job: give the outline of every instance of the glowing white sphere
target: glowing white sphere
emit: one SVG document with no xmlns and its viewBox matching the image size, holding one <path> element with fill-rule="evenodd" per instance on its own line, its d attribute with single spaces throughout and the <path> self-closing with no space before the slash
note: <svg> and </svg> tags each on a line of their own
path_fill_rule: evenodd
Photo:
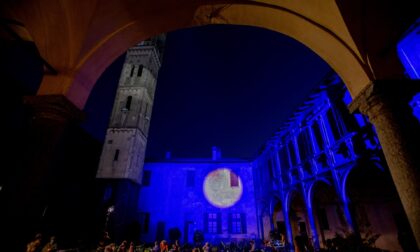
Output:
<svg viewBox="0 0 420 252">
<path fill-rule="evenodd" d="M 204 194 L 207 200 L 213 205 L 220 208 L 225 208 L 233 206 L 242 196 L 243 188 L 242 182 L 239 176 L 234 173 L 229 169 L 225 168 L 221 168 L 211 171 L 206 177 L 203 184 L 203 188 Z"/>
</svg>

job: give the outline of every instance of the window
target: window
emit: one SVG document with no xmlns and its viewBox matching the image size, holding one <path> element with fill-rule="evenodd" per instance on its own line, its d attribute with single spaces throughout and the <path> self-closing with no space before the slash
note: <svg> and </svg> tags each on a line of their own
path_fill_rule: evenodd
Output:
<svg viewBox="0 0 420 252">
<path fill-rule="evenodd" d="M 133 76 L 135 67 L 134 64 L 131 69 L 130 76 Z"/>
<path fill-rule="evenodd" d="M 313 125 L 313 132 L 315 136 L 316 144 L 319 150 L 322 150 L 323 148 L 323 141 L 321 129 L 320 125 L 318 121 L 315 121 Z"/>
<path fill-rule="evenodd" d="M 118 149 L 116 149 L 114 155 L 114 159 L 112 160 L 117 161 L 118 161 L 120 150 Z"/>
<path fill-rule="evenodd" d="M 126 108 L 126 110 L 130 110 L 131 106 L 132 98 L 132 96 L 128 96 L 126 100 L 125 110 Z"/>
<path fill-rule="evenodd" d="M 150 213 L 146 212 L 141 212 L 140 214 L 140 218 L 141 232 L 143 233 L 147 233 L 149 231 L 150 219 Z"/>
<path fill-rule="evenodd" d="M 195 171 L 193 170 L 187 170 L 187 179 L 186 181 L 187 187 L 194 187 L 195 183 Z"/>
<path fill-rule="evenodd" d="M 293 141 L 294 140 L 290 140 L 289 145 L 288 143 L 288 148 L 290 155 L 291 162 L 293 166 L 297 164 L 297 157 L 295 151 L 295 147 Z"/>
<path fill-rule="evenodd" d="M 142 182 L 142 186 L 148 186 L 150 185 L 151 175 L 151 171 L 149 170 L 144 170 L 143 173 Z"/>
<path fill-rule="evenodd" d="M 137 75 L 138 77 L 142 76 L 143 69 L 143 65 L 140 65 L 138 70 Z"/>
<path fill-rule="evenodd" d="M 229 233 L 236 234 L 242 234 L 246 233 L 246 229 L 245 214 L 237 213 L 230 213 L 228 223 L 229 221 Z"/>
<path fill-rule="evenodd" d="M 300 133 L 298 137 L 298 144 L 300 155 L 302 161 L 309 157 L 312 153 L 311 145 L 310 144 L 311 142 L 309 134 L 307 129 L 303 129 Z"/>
<path fill-rule="evenodd" d="M 327 113 L 327 116 L 328 120 L 333 136 L 335 140 L 338 140 L 340 137 L 340 131 L 338 123 L 334 114 L 334 111 L 331 109 L 329 109 Z"/>
<path fill-rule="evenodd" d="M 221 233 L 221 214 L 219 213 L 207 213 L 204 215 L 205 219 L 204 221 L 205 225 L 205 230 L 208 232 L 206 233 L 218 234 L 216 233 Z"/>
</svg>

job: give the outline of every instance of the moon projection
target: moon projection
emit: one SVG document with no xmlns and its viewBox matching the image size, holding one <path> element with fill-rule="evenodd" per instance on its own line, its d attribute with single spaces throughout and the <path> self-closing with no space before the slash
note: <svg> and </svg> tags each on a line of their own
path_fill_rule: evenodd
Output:
<svg viewBox="0 0 420 252">
<path fill-rule="evenodd" d="M 233 206 L 234 204 L 238 202 L 242 195 L 243 189 L 243 185 L 240 177 L 231 170 L 226 168 L 220 168 L 210 172 L 205 178 L 203 185 L 204 194 L 209 203 L 217 207 L 221 208 L 225 208 Z"/>
</svg>

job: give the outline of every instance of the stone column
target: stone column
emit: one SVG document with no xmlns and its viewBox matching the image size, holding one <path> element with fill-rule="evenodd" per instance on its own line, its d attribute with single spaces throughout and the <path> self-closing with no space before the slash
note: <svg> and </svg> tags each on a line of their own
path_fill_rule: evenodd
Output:
<svg viewBox="0 0 420 252">
<path fill-rule="evenodd" d="M 307 189 L 306 191 L 305 183 L 303 181 L 302 183 L 302 189 L 304 200 L 305 205 L 307 213 L 307 216 L 309 220 L 309 224 L 310 230 L 311 240 L 315 249 L 315 250 L 319 250 L 320 247 L 318 234 L 315 222 L 315 218 L 314 216 L 311 202 L 308 201 L 313 199 L 312 198 L 309 194 Z"/>
<path fill-rule="evenodd" d="M 288 246 L 290 250 L 290 251 L 294 251 L 294 240 L 293 235 L 292 228 L 290 220 L 289 211 L 286 207 L 287 207 L 286 204 L 282 204 L 283 215 L 284 217 L 286 229 L 286 237 Z M 286 202 L 284 199 L 283 202 Z"/>
<path fill-rule="evenodd" d="M 62 95 L 45 95 L 41 96 L 32 96 L 24 97 L 24 103 L 26 119 L 25 128 L 21 133 L 23 141 L 21 148 L 21 153 L 22 165 L 17 168 L 16 177 L 4 186 L 4 192 L 7 193 L 7 202 L 5 218 L 5 225 L 10 227 L 8 235 L 12 236 L 15 231 L 16 239 L 27 239 L 26 234 L 33 236 L 34 232 L 38 232 L 42 230 L 42 220 L 48 208 L 48 204 L 55 187 L 60 182 L 53 180 L 59 171 L 56 169 L 60 167 L 54 161 L 60 152 L 60 147 L 66 146 L 63 142 L 63 135 L 69 123 L 73 121 L 82 119 L 82 112 L 65 97 Z M 17 246 L 21 246 L 26 241 L 14 241 Z"/>
<path fill-rule="evenodd" d="M 376 81 L 365 88 L 354 100 L 350 105 L 351 113 L 357 110 L 368 116 L 371 123 L 375 126 L 377 133 L 379 139 L 395 185 L 406 213 L 419 248 L 420 246 L 420 125 L 418 120 L 414 116 L 409 104 L 415 94 L 420 92 L 420 81 L 398 80 L 388 80 L 384 81 Z"/>
</svg>

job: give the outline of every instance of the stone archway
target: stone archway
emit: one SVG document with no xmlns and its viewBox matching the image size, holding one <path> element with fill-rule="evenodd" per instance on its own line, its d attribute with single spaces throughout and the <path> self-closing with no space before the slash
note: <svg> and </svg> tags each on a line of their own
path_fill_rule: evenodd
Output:
<svg viewBox="0 0 420 252">
<path fill-rule="evenodd" d="M 311 188 L 311 193 L 310 197 L 313 214 L 315 220 L 315 224 L 320 242 L 320 247 L 326 248 L 331 239 L 335 237 L 336 233 L 343 235 L 349 230 L 349 227 L 343 210 L 341 204 L 339 197 L 333 185 L 329 181 L 325 180 L 321 180 L 314 182 Z"/>
<path fill-rule="evenodd" d="M 356 227 L 362 238 L 371 237 L 378 235 L 375 246 L 383 249 L 395 251 L 407 251 L 416 250 L 415 241 L 413 237 L 406 217 L 396 190 L 390 175 L 388 171 L 370 162 L 366 162 L 353 168 L 349 173 L 344 183 L 346 194 L 350 202 L 350 207 Z M 400 242 L 405 244 L 406 248 L 402 249 Z"/>
<path fill-rule="evenodd" d="M 287 232 L 287 226 L 285 218 L 285 214 L 283 210 L 283 205 L 281 201 L 277 196 L 272 199 L 271 206 L 272 221 L 274 228 L 273 232 L 274 238 L 274 239 L 278 240 L 282 240 L 285 241 L 285 239 Z M 280 237 L 282 236 L 283 238 Z"/>
<path fill-rule="evenodd" d="M 85 2 L 81 5 L 73 1 L 65 1 L 53 3 L 33 2 L 11 5 L 4 9 L 4 15 L 20 21 L 24 24 L 43 57 L 57 70 L 58 75 L 45 75 L 38 93 L 39 95 L 58 94 L 64 95 L 79 108 L 83 107 L 97 79 L 107 66 L 127 49 L 142 40 L 160 33 L 187 27 L 217 23 L 223 23 L 256 26 L 276 31 L 289 36 L 306 45 L 328 63 L 342 78 L 353 95 L 357 95 L 373 78 L 373 74 L 368 63 L 361 54 L 350 33 L 339 6 L 333 2 L 280 3 L 244 1 L 210 1 L 206 2 L 186 1 L 182 3 L 165 4 L 125 1 L 107 1 L 106 5 L 93 0 Z M 54 20 L 53 26 L 50 20 Z"/>
<path fill-rule="evenodd" d="M 288 209 L 293 241 L 294 246 L 297 251 L 303 251 L 298 249 L 300 248 L 302 249 L 303 244 L 308 244 L 310 240 L 311 232 L 308 214 L 307 213 L 307 209 L 305 203 L 304 196 L 298 191 L 293 191 L 289 193 L 288 200 Z"/>
</svg>

